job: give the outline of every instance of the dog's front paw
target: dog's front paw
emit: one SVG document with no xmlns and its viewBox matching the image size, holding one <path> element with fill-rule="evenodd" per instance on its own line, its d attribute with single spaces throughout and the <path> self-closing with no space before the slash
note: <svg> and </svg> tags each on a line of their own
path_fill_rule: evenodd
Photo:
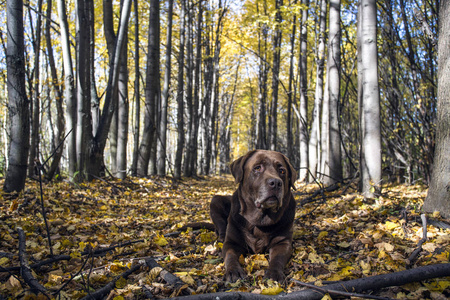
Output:
<svg viewBox="0 0 450 300">
<path fill-rule="evenodd" d="M 244 271 L 241 266 L 235 266 L 235 267 L 227 269 L 224 277 L 225 281 L 230 282 L 234 282 L 238 280 L 238 279 L 242 279 L 246 277 L 247 275 Z"/>
<path fill-rule="evenodd" d="M 284 282 L 284 281 L 286 277 L 282 270 L 278 269 L 267 269 L 265 273 L 264 278 L 271 279 L 280 283 Z"/>
</svg>

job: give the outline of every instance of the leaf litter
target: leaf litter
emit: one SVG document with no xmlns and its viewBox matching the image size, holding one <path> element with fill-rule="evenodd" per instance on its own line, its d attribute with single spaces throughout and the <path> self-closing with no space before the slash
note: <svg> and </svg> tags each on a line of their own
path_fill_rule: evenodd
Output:
<svg viewBox="0 0 450 300">
<path fill-rule="evenodd" d="M 41 263 L 51 258 L 46 229 L 40 209 L 39 183 L 29 181 L 25 191 L 15 196 L 0 193 L 0 294 L 8 298 L 38 299 L 20 276 L 17 226 L 23 228 L 26 235 L 26 250 L 33 275 L 49 292 L 50 297 L 61 299 L 80 299 L 113 282 L 112 289 L 107 291 L 107 299 L 143 299 L 149 297 L 166 298 L 179 295 L 234 291 L 275 295 L 281 292 L 292 292 L 302 289 L 295 280 L 318 285 L 405 270 L 407 260 L 422 238 L 423 230 L 420 218 L 420 209 L 426 196 L 427 188 L 421 185 L 408 186 L 402 185 L 386 187 L 382 196 L 376 199 L 364 199 L 352 185 L 342 186 L 330 192 L 317 193 L 318 186 L 297 184 L 295 194 L 297 203 L 315 194 L 302 206 L 298 205 L 294 225 L 294 253 L 286 269 L 288 279 L 284 284 L 262 279 L 268 264 L 268 254 L 255 254 L 240 257 L 249 277 L 234 283 L 223 283 L 224 267 L 220 249 L 223 244 L 217 242 L 215 233 L 204 229 L 178 230 L 187 224 L 194 222 L 209 222 L 209 202 L 214 194 L 231 194 L 236 188 L 231 176 L 190 179 L 174 182 L 170 179 L 157 177 L 148 179 L 132 178 L 125 180 L 98 180 L 77 185 L 66 182 L 53 182 L 44 185 L 44 202 L 49 225 L 51 245 L 56 260 L 48 264 Z M 450 296 L 450 278 L 439 278 L 418 283 L 384 289 L 375 294 L 396 299 L 444 299 Z M 412 267 L 449 262 L 450 244 L 450 230 L 429 225 L 425 242 L 419 255 Z M 157 263 L 156 268 L 144 263 L 150 259 Z M 133 267 L 137 268 L 126 277 L 121 275 Z M 438 219 L 438 214 L 428 217 Z"/>
</svg>

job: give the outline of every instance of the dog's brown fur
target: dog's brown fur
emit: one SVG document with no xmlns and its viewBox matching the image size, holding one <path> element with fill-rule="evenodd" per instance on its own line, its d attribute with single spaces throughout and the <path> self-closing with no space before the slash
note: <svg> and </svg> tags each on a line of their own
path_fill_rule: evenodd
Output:
<svg viewBox="0 0 450 300">
<path fill-rule="evenodd" d="M 295 201 L 290 189 L 296 179 L 296 172 L 284 155 L 278 152 L 263 150 L 254 150 L 239 158 L 230 165 L 231 172 L 239 186 L 232 196 L 214 196 L 210 205 L 210 214 L 220 241 L 224 241 L 223 248 L 223 253 L 226 271 L 225 276 L 226 281 L 233 282 L 240 278 L 247 277 L 239 262 L 239 255 L 249 253 L 260 253 L 269 252 L 269 266 L 264 276 L 280 282 L 285 279 L 284 268 L 290 258 L 292 251 L 292 227 L 295 214 Z"/>
</svg>

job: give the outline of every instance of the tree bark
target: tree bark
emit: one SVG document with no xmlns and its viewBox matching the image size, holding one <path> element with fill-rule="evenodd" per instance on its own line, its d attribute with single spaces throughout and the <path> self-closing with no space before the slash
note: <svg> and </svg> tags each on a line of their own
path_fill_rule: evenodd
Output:
<svg viewBox="0 0 450 300">
<path fill-rule="evenodd" d="M 447 1 L 441 1 L 439 11 L 439 29 L 438 52 L 438 103 L 437 110 L 436 147 L 430 185 L 427 197 L 424 203 L 423 209 L 428 212 L 438 211 L 445 218 L 450 219 L 450 157 L 449 153 L 450 145 L 450 83 L 449 79 L 450 73 L 450 39 L 448 35 L 450 28 L 450 3 Z"/>
<path fill-rule="evenodd" d="M 158 155 L 157 164 L 157 174 L 161 176 L 166 175 L 166 158 L 167 122 L 167 118 L 170 88 L 171 72 L 172 41 L 173 0 L 169 0 L 168 5 L 168 17 L 166 43 L 165 68 L 164 81 L 164 85 L 161 99 L 160 116 L 159 137 L 157 143 L 157 151 Z"/>
<path fill-rule="evenodd" d="M 323 100 L 323 84 L 324 62 L 326 32 L 326 25 L 327 5 L 326 0 L 321 0 L 319 31 L 318 33 L 319 37 L 319 43 L 317 51 L 317 61 L 316 84 L 315 99 L 312 120 L 310 138 L 308 147 L 310 176 L 309 181 L 313 181 L 313 177 L 317 176 L 317 172 L 319 157 L 318 144 L 319 146 L 320 114 L 320 107 Z"/>
<path fill-rule="evenodd" d="M 362 71 L 361 86 L 360 120 L 361 142 L 360 162 L 361 184 L 361 190 L 365 197 L 374 197 L 381 189 L 381 139 L 380 116 L 380 104 L 378 82 L 377 39 L 376 33 L 377 25 L 377 9 L 375 0 L 362 0 L 360 6 L 360 36 L 360 41 L 361 51 L 358 52 L 361 58 Z"/>
<path fill-rule="evenodd" d="M 300 95 L 299 112 L 300 116 L 299 125 L 299 135 L 300 161 L 299 180 L 302 182 L 306 181 L 308 174 L 308 118 L 307 114 L 308 108 L 307 85 L 307 38 L 308 30 L 307 26 L 308 14 L 308 8 L 302 11 L 301 31 L 300 35 L 299 68 L 299 79 L 300 87 L 299 85 Z M 309 0 L 302 0 L 302 4 L 309 7 Z"/>
<path fill-rule="evenodd" d="M 139 62 L 140 58 L 139 49 L 139 15 L 138 0 L 134 0 L 135 26 L 135 33 L 134 37 L 135 39 L 134 43 L 135 49 L 135 63 L 134 67 L 135 73 L 134 89 L 135 105 L 135 110 L 134 129 L 133 136 L 134 140 L 133 153 L 133 157 L 131 170 L 131 174 L 136 177 L 137 173 L 137 164 L 139 152 L 140 123 L 140 72 L 139 70 L 140 66 Z"/>
<path fill-rule="evenodd" d="M 269 140 L 270 138 L 269 149 L 275 151 L 277 148 L 277 137 L 278 131 L 277 127 L 278 105 L 278 98 L 279 78 L 281 58 L 281 46 L 282 36 L 281 25 L 282 19 L 280 10 L 283 4 L 283 0 L 275 0 L 275 8 L 276 12 L 275 17 L 275 32 L 273 38 L 273 57 L 272 80 L 272 96 L 271 109 L 269 131 Z"/>
<path fill-rule="evenodd" d="M 29 119 L 29 101 L 26 95 L 25 76 L 24 39 L 23 12 L 23 0 L 7 0 L 7 51 L 6 55 L 7 65 L 7 81 L 10 130 L 10 143 L 8 153 L 9 163 L 4 184 L 4 188 L 5 192 L 18 192 L 24 189 L 27 171 L 27 167 L 29 147 L 30 126 Z"/>
<path fill-rule="evenodd" d="M 180 0 L 181 4 L 180 25 L 180 41 L 179 48 L 178 67 L 178 71 L 177 102 L 177 146 L 175 158 L 174 171 L 174 178 L 178 179 L 181 178 L 182 160 L 184 145 L 185 138 L 184 133 L 184 89 L 184 61 L 185 39 L 185 15 L 186 5 L 185 0 Z"/>
<path fill-rule="evenodd" d="M 328 166 L 326 166 L 328 175 L 325 179 L 325 183 L 330 185 L 343 180 L 341 149 L 341 140 L 339 123 L 340 111 L 340 74 L 341 64 L 340 49 L 341 39 L 340 16 L 340 0 L 330 0 L 329 27 L 329 37 L 328 58 L 327 66 L 329 71 L 327 76 L 328 78 L 329 104 L 329 134 L 328 138 L 329 142 L 328 146 Z"/>
<path fill-rule="evenodd" d="M 150 162 L 152 154 L 156 149 L 156 140 L 157 104 L 159 103 L 160 91 L 160 67 L 159 69 L 160 54 L 159 50 L 160 44 L 160 30 L 159 7 L 159 0 L 151 0 L 150 3 L 149 25 L 147 66 L 145 95 L 146 99 L 145 110 L 145 114 L 143 134 L 140 146 L 138 161 L 137 172 L 137 176 L 145 176 L 148 174 L 155 174 L 153 167 L 154 167 L 156 162 Z"/>
</svg>

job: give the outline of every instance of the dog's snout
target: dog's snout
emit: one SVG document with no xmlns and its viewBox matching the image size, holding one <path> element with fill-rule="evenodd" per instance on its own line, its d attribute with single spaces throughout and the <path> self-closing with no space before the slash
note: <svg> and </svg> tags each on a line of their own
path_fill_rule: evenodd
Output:
<svg viewBox="0 0 450 300">
<path fill-rule="evenodd" d="M 269 187 L 273 189 L 277 189 L 281 188 L 282 184 L 282 181 L 280 179 L 276 178 L 271 178 L 269 179 L 268 179 L 267 183 Z"/>
</svg>

